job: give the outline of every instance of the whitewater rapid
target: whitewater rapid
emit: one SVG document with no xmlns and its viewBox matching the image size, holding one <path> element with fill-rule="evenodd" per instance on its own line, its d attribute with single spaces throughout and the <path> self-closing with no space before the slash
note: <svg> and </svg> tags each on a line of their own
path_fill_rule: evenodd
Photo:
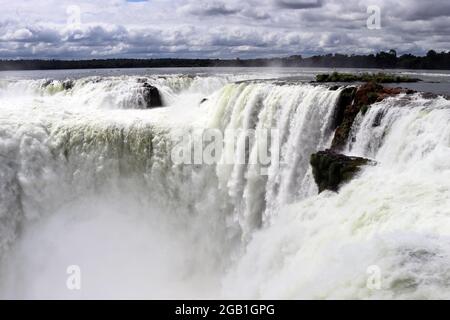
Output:
<svg viewBox="0 0 450 320">
<path fill-rule="evenodd" d="M 374 159 L 378 165 L 367 167 L 338 193 L 325 192 L 318 195 L 309 164 L 310 154 L 330 147 L 334 131 L 335 108 L 342 90 L 295 81 L 253 79 L 244 75 L 195 76 L 177 75 L 94 77 L 65 80 L 0 80 L 0 298 L 287 298 L 448 298 L 450 249 L 450 103 L 442 97 L 425 98 L 420 94 L 394 96 L 371 106 L 366 113 L 356 118 L 344 153 Z M 279 161 L 266 167 L 242 164 L 186 165 L 173 163 L 171 153 L 180 136 L 204 129 L 215 129 L 225 133 L 224 157 L 228 155 L 250 159 L 258 154 L 256 144 L 248 146 L 244 155 L 237 154 L 233 146 L 245 143 L 245 130 L 277 129 L 280 144 Z M 165 107 L 150 110 L 143 108 L 143 82 L 158 87 Z M 83 272 L 83 288 L 79 292 L 66 289 L 66 267 L 78 264 Z M 380 271 L 381 288 L 375 289 L 367 287 L 368 271 L 374 266 Z M 239 131 L 243 133 L 235 137 L 226 133 Z"/>
</svg>

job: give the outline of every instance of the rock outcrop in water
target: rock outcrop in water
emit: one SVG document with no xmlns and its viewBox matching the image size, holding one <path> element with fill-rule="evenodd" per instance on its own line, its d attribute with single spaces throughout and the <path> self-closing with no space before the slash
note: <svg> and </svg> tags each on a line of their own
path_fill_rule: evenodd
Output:
<svg viewBox="0 0 450 320">
<path fill-rule="evenodd" d="M 162 107 L 163 105 L 162 101 L 161 96 L 158 89 L 155 87 L 147 83 L 143 83 L 143 95 L 145 103 L 146 108 L 151 108 Z"/>
<path fill-rule="evenodd" d="M 403 93 L 413 93 L 414 91 L 401 88 L 388 88 L 374 82 L 369 82 L 356 88 L 345 88 L 342 92 L 336 108 L 334 128 L 336 129 L 331 148 L 333 150 L 340 150 L 345 146 L 353 123 L 356 117 L 360 111 L 365 113 L 371 104 L 379 102 L 388 97 Z"/>
<path fill-rule="evenodd" d="M 374 162 L 368 159 L 357 157 L 352 157 L 336 153 L 331 150 L 325 150 L 312 154 L 310 161 L 313 171 L 313 175 L 316 183 L 319 189 L 319 194 L 325 190 L 329 190 L 337 192 L 341 184 L 350 181 L 359 171 L 361 166 L 369 164 L 374 164 Z"/>
<path fill-rule="evenodd" d="M 335 111 L 333 122 L 333 130 L 337 129 L 344 121 L 344 114 L 346 110 L 346 107 L 352 105 L 357 89 L 356 85 L 351 87 L 347 87 L 342 90 L 339 97 Z M 340 87 L 332 87 L 331 90 L 336 90 Z"/>
<path fill-rule="evenodd" d="M 71 90 L 74 86 L 75 84 L 73 80 L 68 79 L 62 82 L 63 91 L 64 90 Z"/>
<path fill-rule="evenodd" d="M 400 88 L 387 88 L 375 82 L 369 82 L 358 87 L 354 86 L 344 88 L 337 103 L 333 121 L 333 129 L 335 129 L 335 134 L 332 142 L 331 149 L 315 153 L 311 155 L 310 163 L 312 167 L 315 181 L 319 189 L 319 193 L 325 190 L 338 191 L 340 185 L 352 179 L 359 170 L 361 166 L 368 164 L 375 164 L 371 160 L 363 158 L 346 156 L 338 153 L 346 144 L 354 121 L 359 112 L 365 113 L 371 104 L 381 101 L 387 97 L 396 95 L 402 93 L 412 93 L 413 91 Z M 331 88 L 331 90 L 337 90 L 336 86 Z"/>
</svg>

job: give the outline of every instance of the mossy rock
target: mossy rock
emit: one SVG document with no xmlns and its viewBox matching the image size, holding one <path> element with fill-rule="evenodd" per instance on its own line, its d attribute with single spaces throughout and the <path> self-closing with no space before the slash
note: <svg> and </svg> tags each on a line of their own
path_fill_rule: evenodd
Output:
<svg viewBox="0 0 450 320">
<path fill-rule="evenodd" d="M 330 150 L 326 150 L 311 154 L 310 163 L 311 164 L 314 178 L 320 193 L 326 190 L 334 191 L 337 192 L 342 184 L 351 180 L 360 170 L 362 166 L 376 163 L 371 160 L 359 157 L 352 157 L 336 153 Z"/>
</svg>

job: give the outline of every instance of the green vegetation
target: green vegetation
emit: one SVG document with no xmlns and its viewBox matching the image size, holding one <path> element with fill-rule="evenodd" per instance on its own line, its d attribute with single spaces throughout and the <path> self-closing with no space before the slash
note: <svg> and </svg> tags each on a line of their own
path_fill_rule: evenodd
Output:
<svg viewBox="0 0 450 320">
<path fill-rule="evenodd" d="M 358 74 L 342 73 L 334 72 L 331 74 L 320 74 L 316 76 L 316 82 L 364 82 L 387 83 L 414 82 L 422 81 L 420 79 L 407 77 L 408 76 L 401 76 L 393 74 L 381 73 L 364 73 Z"/>
<path fill-rule="evenodd" d="M 404 54 L 399 57 L 394 49 L 387 52 L 382 51 L 376 54 L 362 55 L 333 54 L 319 55 L 308 57 L 303 57 L 298 54 L 292 55 L 288 57 L 270 58 L 240 59 L 176 59 L 172 58 L 152 59 L 104 59 L 80 60 L 0 60 L 0 70 L 36 70 L 43 69 L 47 70 L 60 69 L 118 68 L 144 68 L 167 67 L 267 67 L 274 66 L 279 67 L 350 68 L 406 69 L 433 69 L 450 70 L 450 52 L 438 52 L 431 50 L 424 56 L 417 56 L 410 54 Z"/>
</svg>

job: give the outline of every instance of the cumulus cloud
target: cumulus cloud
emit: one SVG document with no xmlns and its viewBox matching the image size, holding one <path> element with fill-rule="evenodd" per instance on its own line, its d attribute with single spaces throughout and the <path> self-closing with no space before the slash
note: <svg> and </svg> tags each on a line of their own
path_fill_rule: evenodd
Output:
<svg viewBox="0 0 450 320">
<path fill-rule="evenodd" d="M 185 6 L 185 10 L 193 15 L 206 16 L 230 15 L 239 13 L 241 10 L 241 8 L 234 7 L 227 4 L 221 1 L 209 1 L 202 0 L 190 3 Z"/>
<path fill-rule="evenodd" d="M 302 9 L 317 8 L 322 6 L 322 1 L 320 0 L 276 0 L 276 3 L 281 7 L 292 9 Z"/>
<path fill-rule="evenodd" d="M 116 0 L 78 1 L 75 8 L 72 1 L 41 0 L 37 7 L 32 0 L 0 1 L 0 58 L 63 58 L 141 57 L 236 58 L 264 57 L 299 54 L 307 55 L 329 53 L 367 53 L 394 48 L 400 53 L 422 54 L 431 48 L 438 50 L 447 50 L 450 42 L 450 3 L 446 0 L 436 0 L 426 3 L 419 0 L 404 0 L 395 4 L 387 0 L 348 0 L 344 2 L 336 0 L 180 0 L 168 1 L 162 0 L 142 1 Z M 377 5 L 381 8 L 382 30 L 369 30 L 366 26 L 368 5 Z"/>
</svg>

